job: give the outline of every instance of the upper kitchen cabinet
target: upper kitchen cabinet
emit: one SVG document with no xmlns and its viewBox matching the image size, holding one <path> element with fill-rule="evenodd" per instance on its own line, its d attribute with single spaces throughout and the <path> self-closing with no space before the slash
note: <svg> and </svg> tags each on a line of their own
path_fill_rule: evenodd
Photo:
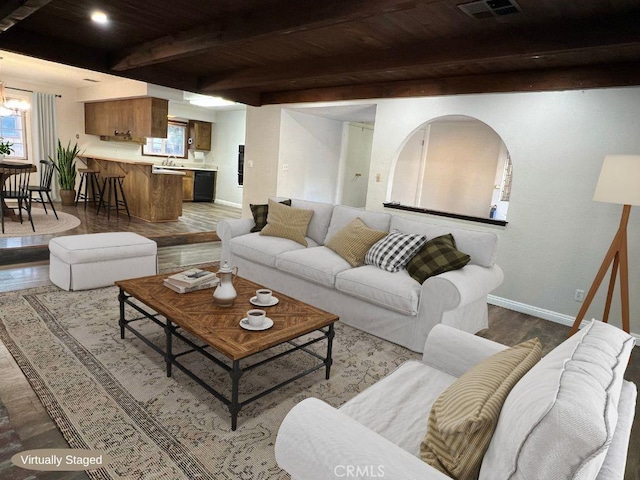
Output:
<svg viewBox="0 0 640 480">
<path fill-rule="evenodd" d="M 190 148 L 197 150 L 203 150 L 207 151 L 211 150 L 212 128 L 212 123 L 210 122 L 190 120 L 189 124 L 190 136 Z"/>
<path fill-rule="evenodd" d="M 109 136 L 127 135 L 133 137 L 167 138 L 168 116 L 168 100 L 150 97 L 138 98 L 85 103 L 85 133 L 94 135 Z"/>
</svg>

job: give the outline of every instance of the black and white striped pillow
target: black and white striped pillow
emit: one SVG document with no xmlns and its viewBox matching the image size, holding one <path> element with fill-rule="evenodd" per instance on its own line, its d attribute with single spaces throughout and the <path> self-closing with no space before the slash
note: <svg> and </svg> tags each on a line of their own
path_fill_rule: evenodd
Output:
<svg viewBox="0 0 640 480">
<path fill-rule="evenodd" d="M 367 253 L 365 260 L 365 264 L 373 265 L 390 272 L 396 272 L 405 267 L 408 262 L 427 241 L 427 236 L 419 234 L 405 234 L 393 229 L 392 232 L 372 246 Z"/>
</svg>

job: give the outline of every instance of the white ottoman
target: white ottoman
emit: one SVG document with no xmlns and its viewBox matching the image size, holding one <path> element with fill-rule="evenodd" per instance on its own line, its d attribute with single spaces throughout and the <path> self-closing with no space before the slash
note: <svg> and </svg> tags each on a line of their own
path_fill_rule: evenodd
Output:
<svg viewBox="0 0 640 480">
<path fill-rule="evenodd" d="M 157 274 L 157 243 L 135 233 L 125 232 L 110 232 L 105 233 L 65 236 L 54 238 L 49 242 L 50 258 L 50 281 L 64 290 L 83 290 L 113 285 L 114 281 Z"/>
</svg>

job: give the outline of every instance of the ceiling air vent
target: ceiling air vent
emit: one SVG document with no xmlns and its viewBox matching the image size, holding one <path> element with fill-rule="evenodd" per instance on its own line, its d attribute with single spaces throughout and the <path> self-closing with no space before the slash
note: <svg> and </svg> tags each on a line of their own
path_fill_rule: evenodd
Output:
<svg viewBox="0 0 640 480">
<path fill-rule="evenodd" d="M 457 5 L 466 15 L 476 19 L 481 19 L 502 16 L 521 12 L 521 9 L 514 0 L 481 0 Z"/>
</svg>

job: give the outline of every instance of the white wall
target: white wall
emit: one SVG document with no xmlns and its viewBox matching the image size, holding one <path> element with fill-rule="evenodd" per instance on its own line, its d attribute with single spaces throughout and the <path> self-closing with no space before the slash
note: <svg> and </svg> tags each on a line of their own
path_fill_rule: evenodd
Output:
<svg viewBox="0 0 640 480">
<path fill-rule="evenodd" d="M 279 170 L 277 185 L 277 195 L 295 198 L 303 198 L 307 200 L 334 203 L 338 185 L 338 172 L 340 160 L 342 137 L 342 128 L 343 122 L 339 121 L 292 111 L 283 110 L 282 115 L 280 134 L 280 147 Z"/>
<path fill-rule="evenodd" d="M 640 136 L 637 131 L 640 120 L 640 87 L 577 91 L 510 94 L 488 94 L 378 100 L 367 199 L 367 210 L 384 210 L 392 164 L 408 135 L 424 123 L 443 115 L 468 115 L 479 119 L 495 130 L 504 141 L 513 161 L 513 184 L 507 226 L 500 227 L 407 213 L 400 214 L 441 224 L 462 225 L 472 229 L 494 231 L 501 237 L 497 262 L 505 270 L 505 282 L 494 293 L 503 302 L 545 317 L 568 321 L 577 314 L 581 304 L 573 300 L 575 289 L 588 290 L 617 229 L 622 206 L 596 202 L 592 198 L 603 159 L 606 154 L 640 154 Z M 247 150 L 253 150 L 251 139 L 257 139 L 262 148 L 263 170 L 277 169 L 278 150 L 285 147 L 272 139 L 279 130 L 277 107 L 267 107 L 268 116 L 260 113 L 260 108 L 252 109 L 254 118 L 264 120 L 247 125 Z M 632 293 L 640 288 L 640 242 L 632 240 L 640 238 L 640 207 L 632 209 L 629 225 L 629 243 L 632 331 L 640 334 L 640 296 Z M 600 290 L 586 318 L 602 318 L 606 285 Z M 615 297 L 610 323 L 619 325 L 619 296 Z M 259 183 L 258 172 L 249 172 L 248 182 Z M 272 183 L 261 191 L 276 194 Z"/>
<path fill-rule="evenodd" d="M 243 188 L 238 185 L 237 167 L 238 153 L 238 146 L 245 144 L 246 111 L 221 111 L 217 112 L 213 135 L 213 146 L 214 164 L 218 166 L 216 186 L 216 202 L 239 207 L 242 205 L 242 196 Z"/>
<path fill-rule="evenodd" d="M 470 223 L 469 228 L 495 231 L 501 238 L 497 262 L 505 270 L 505 281 L 494 294 L 510 301 L 567 316 L 575 316 L 581 305 L 573 300 L 575 289 L 588 290 L 617 228 L 622 206 L 591 201 L 604 155 L 608 153 L 640 153 L 640 136 L 636 133 L 640 120 L 640 87 L 559 92 L 473 95 L 378 101 L 370 178 L 380 173 L 384 181 L 379 183 L 370 180 L 367 204 L 369 210 L 382 210 L 387 191 L 386 178 L 393 160 L 407 135 L 424 122 L 443 115 L 458 114 L 475 117 L 492 127 L 504 140 L 513 162 L 513 184 L 507 227 L 485 227 Z M 629 247 L 631 289 L 640 289 L 640 243 L 631 241 Z M 640 295 L 631 295 L 632 331 L 640 332 Z M 632 210 L 629 226 L 629 239 L 640 238 L 640 209 Z M 586 318 L 602 318 L 605 287 L 601 289 Z M 616 296 L 610 322 L 619 324 L 619 304 Z M 429 221 L 448 224 L 456 222 L 432 217 Z"/>
<path fill-rule="evenodd" d="M 277 191 L 280 148 L 280 142 L 281 106 L 266 106 L 261 108 L 247 107 L 246 136 L 244 166 L 243 211 L 243 217 L 251 217 L 250 204 L 264 204 L 270 196 L 275 196 Z"/>
</svg>

